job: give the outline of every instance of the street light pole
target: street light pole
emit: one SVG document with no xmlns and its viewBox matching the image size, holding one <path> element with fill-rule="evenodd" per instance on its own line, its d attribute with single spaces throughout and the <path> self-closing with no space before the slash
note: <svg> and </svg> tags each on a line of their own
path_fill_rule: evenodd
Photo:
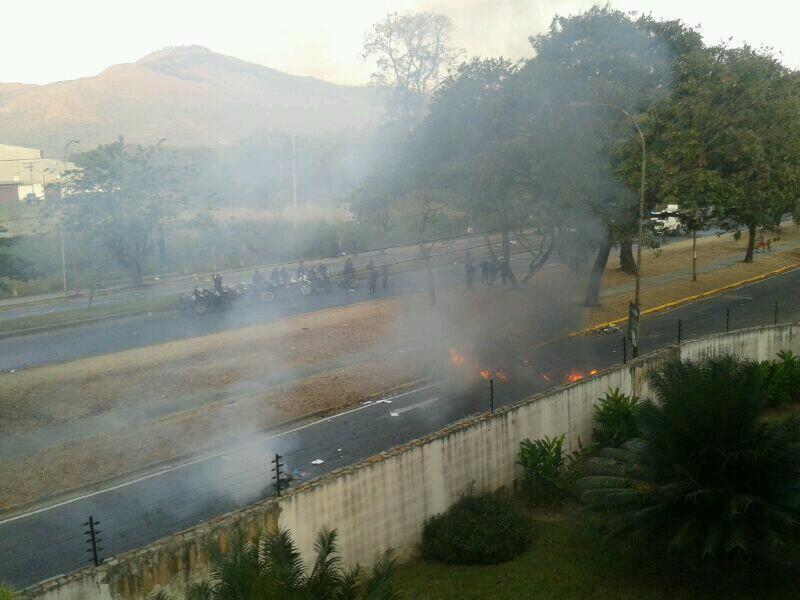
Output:
<svg viewBox="0 0 800 600">
<path fill-rule="evenodd" d="M 63 293 L 65 297 L 67 293 L 66 254 L 65 243 L 65 236 L 64 227 L 62 221 L 60 234 L 61 240 L 62 275 L 63 287 Z M 62 165 L 61 182 L 61 198 L 63 203 L 64 194 L 63 196 L 64 177 L 66 175 L 69 146 L 74 143 L 80 143 L 80 140 L 69 140 L 64 147 L 64 157 Z M 75 278 L 75 274 L 73 272 L 73 278 Z M 78 284 L 74 282 L 76 286 Z"/>
<path fill-rule="evenodd" d="M 641 173 L 640 188 L 638 233 L 637 256 L 634 303 L 638 320 L 640 301 L 640 294 L 642 270 L 642 249 L 644 241 L 644 219 L 645 197 L 646 175 L 646 145 L 645 138 L 636 120 L 628 111 L 617 105 L 609 103 L 579 102 L 572 102 L 567 106 L 574 107 L 590 107 L 599 106 L 612 108 L 624 114 L 633 124 L 640 138 L 641 144 Z M 638 326 L 636 338 L 632 340 L 632 358 L 638 357 Z"/>
</svg>

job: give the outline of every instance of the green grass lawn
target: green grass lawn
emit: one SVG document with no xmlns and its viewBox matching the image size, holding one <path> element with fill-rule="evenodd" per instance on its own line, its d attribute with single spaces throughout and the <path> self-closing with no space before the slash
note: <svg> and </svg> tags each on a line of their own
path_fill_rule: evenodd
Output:
<svg viewBox="0 0 800 600">
<path fill-rule="evenodd" d="M 644 562 L 620 558 L 611 550 L 600 546 L 585 535 L 573 520 L 551 522 L 534 521 L 532 546 L 526 554 L 511 562 L 494 566 L 464 567 L 419 561 L 410 562 L 399 568 L 398 581 L 402 590 L 411 598 L 422 600 L 505 599 L 602 599 L 639 600 L 660 599 L 679 600 L 744 599 L 775 600 L 800 598 L 800 570 L 757 569 L 752 573 L 740 573 L 734 578 L 691 575 L 679 570 L 667 574 Z"/>
</svg>

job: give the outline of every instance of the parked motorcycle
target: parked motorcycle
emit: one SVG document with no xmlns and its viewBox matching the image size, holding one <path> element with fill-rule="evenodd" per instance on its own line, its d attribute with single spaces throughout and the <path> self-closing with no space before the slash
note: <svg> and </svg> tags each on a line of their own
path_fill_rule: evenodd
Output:
<svg viewBox="0 0 800 600">
<path fill-rule="evenodd" d="M 192 309 L 196 315 L 205 315 L 210 309 L 219 310 L 225 310 L 231 307 L 239 301 L 241 297 L 240 292 L 237 288 L 222 287 L 221 291 L 210 289 L 204 289 L 197 288 L 190 294 L 183 294 L 180 299 L 182 313 Z"/>
<path fill-rule="evenodd" d="M 359 286 L 360 282 L 359 278 L 355 274 L 345 275 L 343 274 L 339 282 L 339 287 L 344 290 L 352 292 L 357 290 Z"/>
</svg>

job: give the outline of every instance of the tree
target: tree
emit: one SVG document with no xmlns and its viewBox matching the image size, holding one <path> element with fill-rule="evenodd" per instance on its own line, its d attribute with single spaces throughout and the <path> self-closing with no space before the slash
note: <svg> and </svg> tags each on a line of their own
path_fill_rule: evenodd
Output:
<svg viewBox="0 0 800 600">
<path fill-rule="evenodd" d="M 397 563 L 386 554 L 367 572 L 360 568 L 344 569 L 337 551 L 337 531 L 321 529 L 315 543 L 316 558 L 310 574 L 306 569 L 290 535 L 286 530 L 248 540 L 240 534 L 235 535 L 225 552 L 214 551 L 212 555 L 211 580 L 194 584 L 187 594 L 187 600 L 290 600 L 393 600 L 399 597 L 392 582 Z M 171 600 L 170 596 L 162 591 L 149 595 L 150 600 Z"/>
<path fill-rule="evenodd" d="M 180 194 L 168 185 L 168 168 L 157 159 L 157 148 L 126 145 L 121 137 L 116 142 L 101 146 L 75 157 L 76 168 L 69 173 L 62 201 L 59 207 L 64 224 L 69 230 L 82 232 L 89 239 L 99 241 L 122 267 L 130 272 L 135 285 L 141 285 L 146 262 L 156 248 L 158 232 L 170 218 L 176 215 L 180 207 Z"/>
<path fill-rule="evenodd" d="M 645 546 L 663 555 L 674 554 L 694 565 L 709 565 L 733 558 L 769 557 L 795 538 L 800 520 L 800 423 L 796 421 L 766 421 L 761 417 L 767 391 L 765 371 L 757 365 L 728 356 L 716 356 L 697 362 L 671 361 L 649 379 L 656 399 L 643 402 L 637 411 L 640 438 L 626 443 L 619 449 L 606 449 L 587 463 L 588 474 L 579 481 L 583 500 L 606 539 Z"/>
<path fill-rule="evenodd" d="M 8 230 L 0 224 L 0 290 L 6 289 L 7 285 L 3 279 L 16 279 L 27 280 L 36 275 L 35 271 L 31 263 L 23 258 L 10 252 L 10 249 L 17 243 L 19 238 L 16 236 L 8 235 Z"/>
<path fill-rule="evenodd" d="M 546 177 L 544 195 L 552 213 L 560 215 L 595 246 L 596 256 L 587 287 L 585 305 L 598 304 L 601 277 L 613 246 L 622 243 L 625 251 L 637 228 L 638 209 L 634 187 L 618 173 L 626 144 L 638 144 L 635 130 L 629 119 L 610 105 L 622 108 L 640 122 L 644 113 L 659 99 L 668 94 L 675 49 L 682 45 L 692 46 L 691 32 L 677 22 L 657 22 L 646 16 L 635 21 L 625 13 L 605 7 L 595 7 L 584 13 L 571 17 L 556 17 L 547 33 L 531 38 L 536 56 L 527 62 L 520 76 L 530 132 L 535 141 L 533 161 L 536 169 Z M 573 108 L 578 102 L 585 108 Z"/>
<path fill-rule="evenodd" d="M 658 185 L 665 196 L 674 198 L 693 215 L 704 211 L 714 215 L 725 229 L 738 233 L 743 228 L 747 230 L 748 240 L 744 261 L 752 263 L 757 228 L 778 228 L 782 215 L 795 209 L 799 183 L 797 165 L 800 160 L 800 131 L 796 117 L 800 108 L 800 97 L 797 76 L 784 67 L 769 51 L 719 46 L 688 54 L 677 66 L 673 96 L 655 111 L 652 138 L 654 173 L 660 174 Z"/>
<path fill-rule="evenodd" d="M 449 44 L 453 28 L 451 18 L 441 14 L 424 12 L 420 13 L 391 13 L 373 25 L 372 29 L 365 37 L 363 45 L 364 58 L 376 57 L 377 70 L 371 77 L 372 83 L 390 89 L 390 106 L 396 113 L 396 117 L 405 121 L 410 128 L 422 117 L 425 105 L 433 91 L 456 61 L 460 51 Z"/>
</svg>

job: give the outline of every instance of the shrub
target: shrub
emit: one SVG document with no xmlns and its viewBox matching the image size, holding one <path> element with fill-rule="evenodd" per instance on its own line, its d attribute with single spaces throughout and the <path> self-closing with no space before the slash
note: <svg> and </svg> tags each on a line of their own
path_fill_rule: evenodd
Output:
<svg viewBox="0 0 800 600">
<path fill-rule="evenodd" d="M 800 428 L 796 422 L 767 423 L 760 418 L 764 391 L 763 373 L 750 363 L 728 356 L 706 358 L 699 362 L 669 361 L 661 372 L 651 374 L 651 386 L 658 400 L 643 402 L 639 410 L 640 438 L 625 443 L 621 449 L 605 448 L 585 465 L 588 475 L 578 482 L 583 492 L 581 497 L 607 539 L 644 545 L 663 555 L 672 553 L 697 566 L 734 558 L 774 556 L 774 552 L 792 542 L 800 524 Z"/>
<path fill-rule="evenodd" d="M 530 529 L 528 521 L 518 511 L 510 498 L 498 492 L 478 495 L 467 494 L 445 513 L 434 516 L 425 523 L 422 542 L 423 558 L 430 560 L 436 560 L 448 563 L 469 565 L 474 564 L 493 564 L 511 560 L 525 551 L 530 543 Z"/>
<path fill-rule="evenodd" d="M 12 588 L 6 584 L 0 583 L 0 600 L 16 600 L 20 598 L 19 594 Z"/>
<path fill-rule="evenodd" d="M 760 364 L 765 381 L 765 402 L 767 406 L 776 407 L 789 402 L 800 402 L 800 357 L 796 356 L 790 351 L 779 351 L 777 360 L 765 361 Z"/>
<path fill-rule="evenodd" d="M 601 446 L 617 448 L 627 441 L 638 436 L 638 429 L 636 419 L 639 403 L 639 399 L 622 393 L 617 388 L 607 392 L 600 400 L 594 411 L 594 423 L 598 426 L 593 429 L 593 441 Z"/>
<path fill-rule="evenodd" d="M 552 439 L 546 436 L 541 439 L 534 440 L 526 439 L 521 442 L 517 464 L 523 467 L 524 473 L 521 488 L 531 506 L 542 503 L 559 505 L 569 494 L 573 487 L 575 470 L 574 466 L 579 456 L 577 452 L 569 454 L 564 451 L 563 444 L 565 436 L 563 435 Z"/>
</svg>

